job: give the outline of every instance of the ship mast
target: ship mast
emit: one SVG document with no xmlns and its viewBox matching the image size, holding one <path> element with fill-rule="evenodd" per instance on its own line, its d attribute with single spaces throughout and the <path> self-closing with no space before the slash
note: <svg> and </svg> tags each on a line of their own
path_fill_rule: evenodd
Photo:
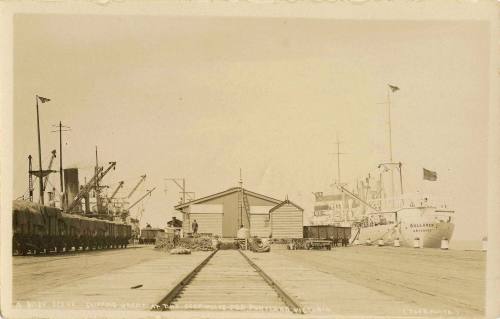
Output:
<svg viewBox="0 0 500 319">
<path fill-rule="evenodd" d="M 340 144 L 343 142 L 339 141 L 339 136 L 337 132 L 336 140 L 337 150 L 334 154 L 333 152 L 332 154 L 337 156 L 337 182 L 340 186 L 341 184 L 341 177 L 340 160 L 340 155 L 343 155 L 347 153 L 344 153 L 340 152 Z"/>
<path fill-rule="evenodd" d="M 338 187 L 342 187 L 341 178 L 340 159 L 340 155 L 344 155 L 345 153 L 340 152 L 340 146 L 341 142 L 339 139 L 339 135 L 337 131 L 336 137 L 336 141 L 337 151 L 332 154 L 337 156 L 337 181 L 336 186 Z M 342 214 L 344 218 L 344 222 L 346 222 L 349 209 L 348 207 L 344 207 L 345 203 L 346 204 L 344 191 L 343 193 L 342 191 Z"/>
<path fill-rule="evenodd" d="M 337 142 L 336 140 L 337 148 L 337 153 L 336 151 L 337 159 L 337 177 L 338 183 L 340 186 L 341 182 L 340 163 L 340 155 L 344 153 L 340 153 L 340 143 L 338 135 L 338 132 L 337 134 Z"/>
<path fill-rule="evenodd" d="M 386 101 L 387 107 L 388 124 L 389 134 L 389 163 L 384 163 L 390 165 L 391 177 L 391 196 L 393 199 L 393 207 L 394 205 L 394 195 L 395 191 L 394 178 L 394 166 L 398 167 L 400 178 L 400 188 L 401 196 L 403 193 L 402 168 L 402 162 L 394 163 L 393 158 L 392 135 L 391 109 L 392 104 L 391 95 L 401 89 L 397 86 L 388 84 L 387 95 L 387 103 Z"/>
<path fill-rule="evenodd" d="M 240 167 L 239 172 L 239 195 L 238 193 L 239 199 L 238 207 L 239 211 L 239 223 L 238 227 L 241 225 L 243 225 L 243 220 L 242 216 L 243 210 L 243 195 L 244 197 L 243 190 L 242 169 Z"/>
<path fill-rule="evenodd" d="M 389 85 L 389 87 L 387 93 L 388 122 L 389 132 L 389 162 L 393 164 L 392 138 L 392 133 L 391 112 L 391 91 L 395 91 L 400 89 L 396 87 Z M 391 196 L 393 203 L 393 207 L 394 205 L 394 176 L 393 169 L 391 166 Z"/>
<path fill-rule="evenodd" d="M 392 132 L 391 113 L 391 91 L 394 92 L 400 89 L 396 87 L 389 85 L 389 87 L 387 93 L 387 107 L 388 117 L 389 137 L 389 162 L 392 163 L 393 161 L 392 141 Z"/>
<path fill-rule="evenodd" d="M 388 84 L 387 95 L 387 111 L 388 117 L 389 139 L 389 162 L 391 165 L 391 197 L 394 197 L 394 192 L 395 188 L 394 183 L 394 165 L 398 165 L 400 177 L 401 191 L 402 195 L 402 180 L 401 167 L 401 163 L 394 163 L 393 158 L 392 137 L 392 133 L 391 110 L 391 95 L 396 92 L 400 90 L 400 88 L 394 85 Z"/>
</svg>

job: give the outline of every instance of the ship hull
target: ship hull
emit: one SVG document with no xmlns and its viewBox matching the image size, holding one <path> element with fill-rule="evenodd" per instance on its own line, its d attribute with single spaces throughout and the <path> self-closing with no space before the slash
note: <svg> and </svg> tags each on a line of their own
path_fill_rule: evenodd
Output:
<svg viewBox="0 0 500 319">
<path fill-rule="evenodd" d="M 440 248 L 443 239 L 450 241 L 453 235 L 454 227 L 451 216 L 454 211 L 437 211 L 430 207 L 417 207 L 415 208 L 407 208 L 397 211 L 397 223 L 385 225 L 379 225 L 364 227 L 360 227 L 353 230 L 351 241 L 353 242 L 357 239 L 360 244 L 371 243 L 377 244 L 379 240 L 383 241 L 384 245 L 394 245 L 394 240 L 398 239 L 401 246 L 406 247 L 414 247 L 416 246 L 428 248 Z"/>
</svg>

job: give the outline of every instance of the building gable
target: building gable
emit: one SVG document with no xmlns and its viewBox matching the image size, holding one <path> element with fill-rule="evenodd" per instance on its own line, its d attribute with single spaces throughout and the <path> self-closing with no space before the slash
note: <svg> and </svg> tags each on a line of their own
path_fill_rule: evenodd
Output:
<svg viewBox="0 0 500 319">
<path fill-rule="evenodd" d="M 232 195 L 237 192 L 241 191 L 241 188 L 235 187 L 222 192 L 217 193 L 207 196 L 185 203 L 174 206 L 175 210 L 180 210 L 194 204 L 219 204 L 223 202 L 225 197 Z M 280 203 L 281 201 L 277 199 L 260 194 L 244 189 L 243 190 L 248 199 L 249 205 L 260 206 L 272 206 Z"/>
<path fill-rule="evenodd" d="M 270 213 L 277 210 L 282 207 L 286 206 L 293 207 L 303 212 L 305 210 L 296 204 L 292 202 L 287 199 L 286 200 L 273 207 L 269 212 Z"/>
</svg>

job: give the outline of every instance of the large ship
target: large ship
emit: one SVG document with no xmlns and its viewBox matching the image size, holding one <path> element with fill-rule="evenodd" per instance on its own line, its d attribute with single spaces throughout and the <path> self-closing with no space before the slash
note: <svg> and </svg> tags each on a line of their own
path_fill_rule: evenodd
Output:
<svg viewBox="0 0 500 319">
<path fill-rule="evenodd" d="M 420 193 L 412 194 L 403 191 L 402 163 L 393 161 L 390 113 L 391 103 L 390 95 L 400 89 L 390 84 L 387 97 L 389 128 L 389 161 L 378 165 L 377 170 L 374 174 L 369 174 L 365 179 L 356 181 L 354 188 L 340 182 L 340 144 L 337 139 L 337 150 L 338 176 L 332 193 L 326 194 L 319 192 L 314 193 L 315 197 L 314 215 L 311 221 L 312 225 L 327 225 L 348 226 L 352 227 L 351 243 L 358 244 L 377 243 L 381 240 L 386 244 L 393 244 L 397 239 L 401 246 L 413 247 L 417 245 L 424 247 L 436 248 L 440 247 L 442 240 L 451 240 L 454 229 L 454 210 L 449 208 L 445 202 L 432 195 L 425 195 Z M 423 168 L 423 180 L 437 181 L 437 173 Z"/>
<path fill-rule="evenodd" d="M 370 186 L 372 178 L 368 177 L 365 181 L 359 182 L 354 190 L 347 190 L 346 185 L 335 184 L 337 191 L 327 194 L 320 192 L 315 193 L 316 198 L 312 223 L 317 225 L 324 224 L 352 227 L 352 236 L 350 242 L 354 244 L 378 243 L 381 239 L 385 245 L 392 245 L 397 239 L 401 246 L 412 247 L 417 244 L 422 247 L 439 248 L 443 239 L 450 240 L 453 234 L 454 226 L 454 210 L 449 208 L 445 202 L 427 195 L 415 194 L 406 194 L 390 197 L 386 196 L 380 181 L 375 182 L 375 187 Z"/>
</svg>

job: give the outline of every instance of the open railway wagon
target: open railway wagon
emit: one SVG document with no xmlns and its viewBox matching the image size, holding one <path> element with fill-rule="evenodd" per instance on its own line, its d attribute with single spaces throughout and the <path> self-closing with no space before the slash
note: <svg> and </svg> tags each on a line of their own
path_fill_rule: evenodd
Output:
<svg viewBox="0 0 500 319">
<path fill-rule="evenodd" d="M 140 245 L 141 244 L 155 244 L 157 236 L 161 236 L 165 231 L 166 230 L 159 228 L 155 228 L 147 227 L 142 229 L 141 230 L 139 240 Z"/>
<path fill-rule="evenodd" d="M 316 225 L 312 226 L 303 226 L 303 237 L 312 240 L 326 241 L 330 241 L 332 242 L 336 240 L 340 241 L 343 239 L 348 241 L 351 236 L 351 227 L 345 227 L 330 225 Z"/>
<path fill-rule="evenodd" d="M 13 204 L 13 214 L 12 218 L 13 226 L 13 254 L 26 254 L 30 252 L 34 254 L 53 251 L 60 252 L 74 250 L 87 250 L 111 248 L 126 248 L 131 235 L 131 226 L 118 222 L 87 217 L 79 215 L 63 213 L 59 208 L 44 206 L 27 201 L 15 200 Z"/>
</svg>

